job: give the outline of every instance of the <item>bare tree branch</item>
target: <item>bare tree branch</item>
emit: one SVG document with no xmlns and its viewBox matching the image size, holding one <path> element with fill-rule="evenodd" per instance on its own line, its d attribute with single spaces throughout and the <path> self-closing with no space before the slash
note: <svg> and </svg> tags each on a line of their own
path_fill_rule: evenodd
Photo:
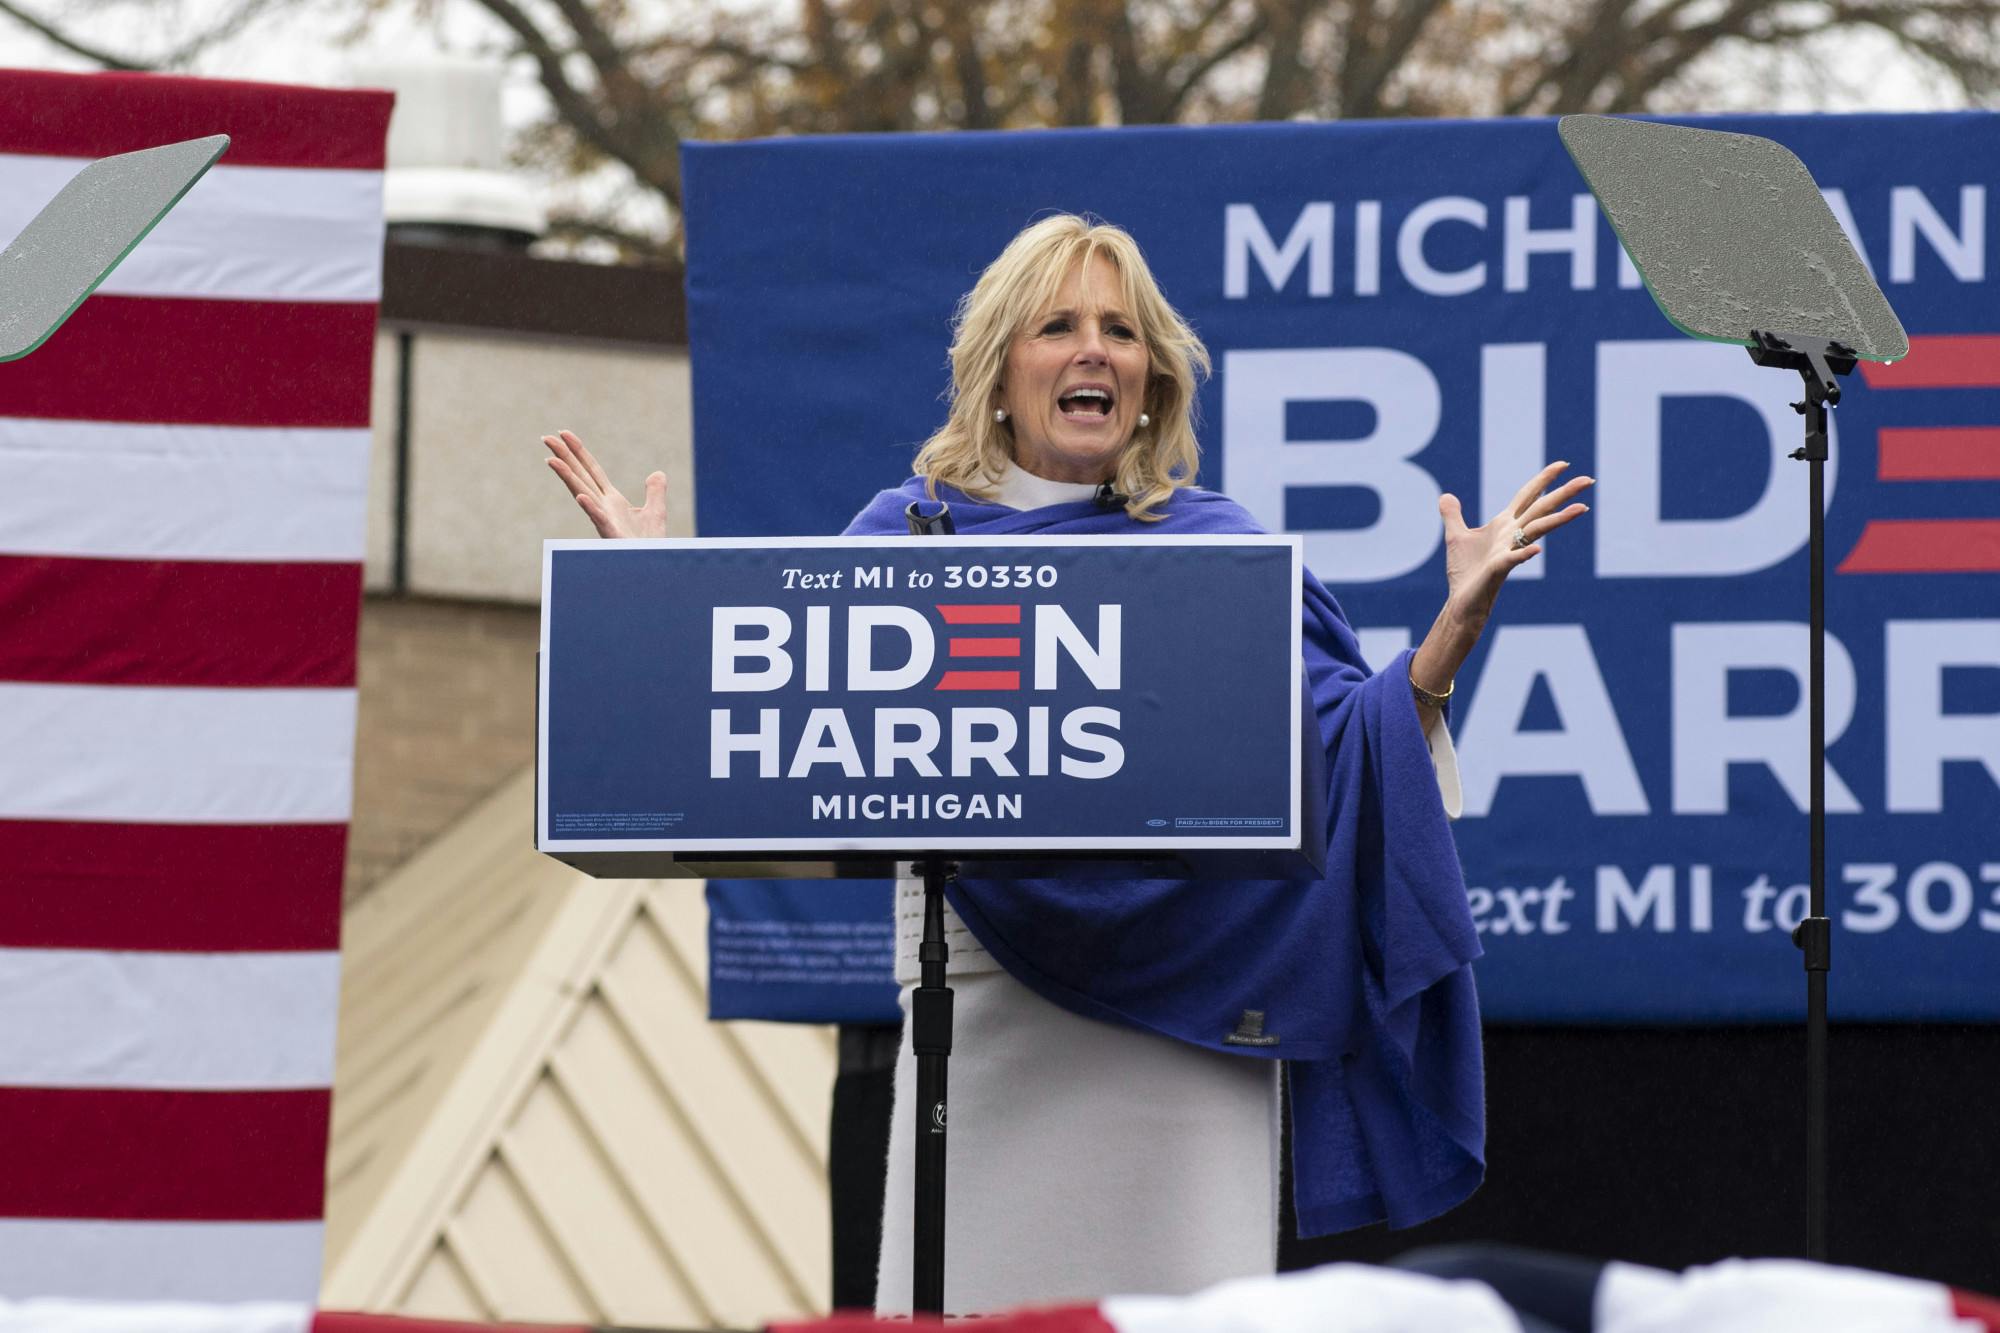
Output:
<svg viewBox="0 0 2000 1333">
<path fill-rule="evenodd" d="M 185 68 L 206 51 L 238 34 L 269 12 L 279 7 L 278 0 L 236 0 L 164 54 L 143 56 L 135 53 L 120 54 L 78 35 L 79 28 L 89 25 L 87 18 L 74 16 L 55 17 L 34 13 L 12 0 L 0 0 L 0 13 L 62 49 L 111 71 L 152 72 Z"/>
<path fill-rule="evenodd" d="M 1734 0 L 1712 20 L 1677 29 L 1668 29 L 1664 12 L 1642 26 L 1633 45 L 1636 58 L 1622 66 L 1606 66 L 1594 85 L 1584 91 L 1582 100 L 1556 108 L 1562 111 L 1592 109 L 1610 112 L 1638 110 L 1653 92 L 1677 76 L 1720 43 L 1751 34 L 1759 17 L 1774 8 L 1765 0 Z M 1612 78 L 1617 81 L 1617 89 L 1604 87 Z"/>
<path fill-rule="evenodd" d="M 650 90 L 637 79 L 630 64 L 588 0 L 552 0 L 575 37 L 579 48 L 596 71 L 600 93 L 609 101 L 618 140 L 625 146 L 621 158 L 645 181 L 677 201 L 680 190 L 678 158 L 679 135 L 659 111 Z"/>
<path fill-rule="evenodd" d="M 1882 32 L 1951 76 L 1969 97 L 1984 98 L 2000 92 L 2000 5 L 1990 0 L 1947 0 L 1929 4 L 1861 3 L 1833 0 L 1827 24 L 1870 28 Z M 1926 19 L 1941 25 L 1937 31 L 1924 32 Z"/>
<path fill-rule="evenodd" d="M 1254 115 L 1258 120 L 1282 120 L 1304 108 L 1309 92 L 1309 77 L 1302 60 L 1302 37 L 1308 6 L 1291 0 L 1260 0 L 1259 6 L 1266 52 L 1265 75 L 1258 94 Z"/>
<path fill-rule="evenodd" d="M 600 218 L 577 215 L 561 215 L 549 219 L 547 234 L 550 238 L 563 241 L 595 240 L 608 242 L 615 246 L 623 260 L 676 269 L 685 266 L 679 251 L 677 236 L 663 240 L 657 236 L 636 232 Z"/>
<path fill-rule="evenodd" d="M 1177 118 L 1189 101 L 1216 69 L 1269 38 L 1266 18 L 1261 11 L 1254 11 L 1239 30 L 1198 55 L 1187 65 L 1174 71 L 1169 81 L 1170 91 L 1162 102 L 1162 121 Z M 1216 0 L 1205 19 L 1203 29 L 1222 16 L 1228 6 L 1225 0 Z"/>
<path fill-rule="evenodd" d="M 160 67 L 155 63 L 116 55 L 84 42 L 65 31 L 23 9 L 11 0 L 0 0 L 0 12 L 58 47 L 95 63 L 107 70 L 136 72 L 154 70 Z"/>
<path fill-rule="evenodd" d="M 1385 92 L 1392 77 L 1407 61 L 1426 27 L 1445 5 L 1446 0 L 1399 0 L 1392 14 L 1375 16 L 1372 2 L 1367 5 L 1370 16 L 1366 43 L 1351 44 L 1342 61 L 1339 108 L 1341 115 L 1348 118 L 1380 116 L 1386 113 Z"/>
<path fill-rule="evenodd" d="M 565 125 L 608 157 L 624 165 L 677 209 L 680 201 L 678 166 L 662 174 L 658 169 L 659 155 L 639 150 L 608 124 L 601 107 L 570 80 L 557 47 L 513 0 L 477 0 L 516 36 L 520 49 L 535 60 L 540 81 Z"/>
<path fill-rule="evenodd" d="M 281 8 L 280 0 L 238 0 L 237 4 L 195 36 L 182 44 L 160 61 L 160 67 L 172 69 L 185 67 L 204 51 L 239 34 L 268 12 Z"/>
<path fill-rule="evenodd" d="M 966 4 L 946 4 L 943 32 L 951 47 L 953 73 L 959 88 L 961 108 L 961 126 L 977 130 L 994 128 L 996 124 L 988 100 L 988 86 L 978 38 L 978 17 L 985 6 L 968 0 Z"/>
</svg>

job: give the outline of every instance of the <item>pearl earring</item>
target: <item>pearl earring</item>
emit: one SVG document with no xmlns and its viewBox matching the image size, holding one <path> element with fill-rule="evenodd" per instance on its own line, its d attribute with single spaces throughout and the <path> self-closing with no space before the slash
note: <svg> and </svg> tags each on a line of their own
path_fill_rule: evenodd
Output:
<svg viewBox="0 0 2000 1333">
<path fill-rule="evenodd" d="M 1142 412 L 1139 416 L 1137 422 L 1138 428 L 1145 429 L 1150 425 L 1151 419 L 1149 414 Z"/>
<path fill-rule="evenodd" d="M 996 424 L 1003 423 L 1007 420 L 1008 414 L 1004 408 L 996 408 L 994 412 L 994 420 Z"/>
</svg>

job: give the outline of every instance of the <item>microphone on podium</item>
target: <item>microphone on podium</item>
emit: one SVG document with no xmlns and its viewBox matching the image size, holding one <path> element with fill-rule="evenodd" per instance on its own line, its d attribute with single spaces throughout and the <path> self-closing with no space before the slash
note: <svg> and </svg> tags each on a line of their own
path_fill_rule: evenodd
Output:
<svg viewBox="0 0 2000 1333">
<path fill-rule="evenodd" d="M 922 512 L 920 502 L 913 500 L 904 511 L 909 534 L 916 536 L 954 535 L 957 530 L 948 503 L 940 501 L 938 511 L 927 516 Z"/>
</svg>

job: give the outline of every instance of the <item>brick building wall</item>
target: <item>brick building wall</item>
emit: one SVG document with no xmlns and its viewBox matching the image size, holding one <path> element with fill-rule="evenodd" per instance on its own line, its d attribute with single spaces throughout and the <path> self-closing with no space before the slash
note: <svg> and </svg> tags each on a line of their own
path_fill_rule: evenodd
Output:
<svg viewBox="0 0 2000 1333">
<path fill-rule="evenodd" d="M 350 903 L 534 759 L 534 661 L 540 621 L 537 608 L 433 599 L 372 596 L 365 600 L 361 619 L 355 796 L 345 879 L 345 896 Z M 524 844 L 533 838 L 525 824 L 520 833 Z"/>
</svg>

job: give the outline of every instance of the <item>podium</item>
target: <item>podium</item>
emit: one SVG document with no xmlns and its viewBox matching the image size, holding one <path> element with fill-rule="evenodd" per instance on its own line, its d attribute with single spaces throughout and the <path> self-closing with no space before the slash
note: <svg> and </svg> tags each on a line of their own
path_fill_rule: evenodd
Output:
<svg viewBox="0 0 2000 1333">
<path fill-rule="evenodd" d="M 910 1027 L 920 1066 L 914 1310 L 943 1311 L 944 1064 L 952 1043 L 942 919 L 945 883 L 957 865 L 977 860 L 988 877 L 1059 861 L 1079 873 L 1129 874 L 1318 879 L 1324 844 L 1324 753 L 1301 667 L 1301 541 L 1293 536 L 1164 534 L 1139 537 L 552 541 L 545 544 L 537 733 L 536 848 L 595 876 L 884 877 L 913 862 L 927 883 L 924 978 Z"/>
<path fill-rule="evenodd" d="M 1163 536 L 1151 537 L 550 541 L 545 550 L 538 719 L 536 848 L 596 876 L 878 877 L 899 863 L 943 852 L 957 859 L 1105 857 L 1172 861 L 1198 872 L 1287 874 L 1314 840 L 1301 836 L 1321 812 L 1302 810 L 1301 734 L 1318 735 L 1300 692 L 1300 540 L 1291 536 Z"/>
</svg>

